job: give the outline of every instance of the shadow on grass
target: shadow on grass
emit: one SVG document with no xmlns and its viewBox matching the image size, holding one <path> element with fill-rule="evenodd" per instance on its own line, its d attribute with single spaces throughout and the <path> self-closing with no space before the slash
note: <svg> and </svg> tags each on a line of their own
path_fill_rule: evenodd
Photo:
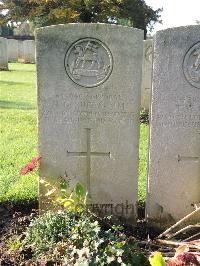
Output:
<svg viewBox="0 0 200 266">
<path fill-rule="evenodd" d="M 7 86 L 11 86 L 22 85 L 32 85 L 32 82 L 23 82 L 15 81 L 17 82 L 13 81 L 8 81 L 4 80 L 6 81 L 1 81 L 0 83 Z"/>
<path fill-rule="evenodd" d="M 31 73 L 29 72 L 34 73 L 37 71 L 35 70 L 33 70 L 21 69 L 12 69 L 8 71 L 11 72 L 28 72 Z"/>
<path fill-rule="evenodd" d="M 34 73 L 37 71 L 34 69 L 25 69 L 27 68 L 21 67 L 17 68 L 16 65 L 13 69 L 12 67 L 13 66 L 9 67 L 9 72 L 25 72 Z M 29 65 L 35 65 L 33 64 L 23 64 L 24 66 Z"/>
<path fill-rule="evenodd" d="M 29 104 L 25 102 L 18 102 L 4 101 L 0 101 L 0 108 L 5 109 L 14 109 L 29 110 L 34 110 L 37 108 L 33 105 Z"/>
</svg>

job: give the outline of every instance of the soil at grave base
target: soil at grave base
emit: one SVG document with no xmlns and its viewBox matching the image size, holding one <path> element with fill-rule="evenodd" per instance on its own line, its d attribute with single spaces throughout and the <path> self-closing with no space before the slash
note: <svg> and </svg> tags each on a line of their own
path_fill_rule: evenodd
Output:
<svg viewBox="0 0 200 266">
<path fill-rule="evenodd" d="M 21 265 L 21 258 L 24 257 L 24 261 L 23 262 L 25 266 L 27 261 L 33 256 L 29 250 L 20 252 L 13 252 L 9 250 L 9 243 L 16 241 L 17 236 L 22 235 L 25 231 L 30 222 L 33 218 L 38 216 L 38 201 L 30 202 L 22 202 L 14 203 L 10 202 L 0 203 L 0 265 L 2 266 L 7 265 L 5 266 L 16 265 Z"/>
<path fill-rule="evenodd" d="M 32 254 L 31 250 L 24 250 L 15 252 L 10 250 L 11 244 L 15 242 L 18 236 L 22 236 L 23 239 L 23 234 L 30 223 L 32 219 L 38 216 L 38 202 L 22 202 L 17 204 L 8 202 L 6 203 L 0 204 L 0 266 L 23 265 L 31 266 L 38 265 L 46 266 L 44 265 L 55 265 L 53 264 L 47 264 L 43 262 L 34 262 L 32 259 Z M 128 237 L 133 237 L 139 240 L 146 240 L 149 235 L 151 239 L 158 235 L 159 232 L 152 228 L 147 227 L 146 223 L 142 220 L 134 227 L 125 227 L 124 232 Z M 108 229 L 105 225 L 105 230 Z M 141 249 L 143 250 L 143 246 Z"/>
</svg>

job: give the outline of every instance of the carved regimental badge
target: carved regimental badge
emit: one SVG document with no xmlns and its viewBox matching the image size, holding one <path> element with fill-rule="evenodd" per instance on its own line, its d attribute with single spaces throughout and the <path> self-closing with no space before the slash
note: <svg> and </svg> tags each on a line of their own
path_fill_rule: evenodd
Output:
<svg viewBox="0 0 200 266">
<path fill-rule="evenodd" d="M 106 81 L 111 74 L 113 62 L 111 52 L 103 43 L 98 40 L 91 38 L 86 38 L 77 41 L 70 47 L 66 54 L 65 59 L 65 65 L 66 71 L 68 75 L 75 83 L 84 87 L 94 87 L 99 85 Z"/>
<path fill-rule="evenodd" d="M 186 79 L 189 83 L 195 87 L 200 89 L 200 42 L 197 43 L 189 49 L 185 56 L 183 64 L 184 76 L 185 74 Z"/>
</svg>

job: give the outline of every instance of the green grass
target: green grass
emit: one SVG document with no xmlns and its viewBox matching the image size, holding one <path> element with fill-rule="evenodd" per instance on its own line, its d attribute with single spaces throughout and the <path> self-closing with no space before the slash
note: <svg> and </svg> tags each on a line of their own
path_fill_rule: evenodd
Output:
<svg viewBox="0 0 200 266">
<path fill-rule="evenodd" d="M 10 72 L 0 72 L 0 132 L 0 140 L 1 138 L 0 147 L 1 152 L 0 165 L 0 201 L 10 200 L 15 201 L 36 199 L 37 195 L 37 177 L 32 174 L 25 176 L 20 176 L 19 172 L 22 167 L 37 154 L 37 149 L 36 104 L 35 75 L 35 66 L 33 65 L 16 64 L 9 64 Z"/>
<path fill-rule="evenodd" d="M 139 201 L 145 202 L 146 198 L 146 194 L 147 178 L 147 159 L 148 153 L 147 155 L 148 145 L 148 129 L 149 129 L 148 125 L 142 124 L 140 126 L 140 143 L 139 158 L 140 156 L 139 163 L 139 178 L 138 191 L 138 195 Z"/>
<path fill-rule="evenodd" d="M 35 65 L 29 65 L 14 63 L 9 65 L 10 71 L 8 72 L 0 72 L 0 140 L 0 149 L 1 153 L 0 162 L 0 202 L 7 201 L 14 201 L 33 200 L 37 199 L 37 176 L 33 174 L 29 174 L 25 176 L 20 176 L 19 172 L 22 167 L 34 157 L 37 155 L 37 127 L 36 94 L 35 83 L 36 79 L 35 74 Z M 140 163 L 139 194 L 139 200 L 144 202 L 146 195 L 146 170 L 148 135 L 148 126 L 141 125 L 140 156 Z"/>
</svg>

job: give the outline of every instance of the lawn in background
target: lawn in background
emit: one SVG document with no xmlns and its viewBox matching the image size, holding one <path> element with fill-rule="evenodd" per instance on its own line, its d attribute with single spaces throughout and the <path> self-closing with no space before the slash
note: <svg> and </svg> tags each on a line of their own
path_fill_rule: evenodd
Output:
<svg viewBox="0 0 200 266">
<path fill-rule="evenodd" d="M 34 157 L 38 155 L 37 148 L 37 126 L 36 93 L 35 85 L 36 80 L 35 69 L 35 65 L 28 64 L 11 63 L 9 66 L 10 71 L 4 71 L 0 72 L 0 137 L 0 188 L 0 202 L 7 201 L 12 201 L 37 200 L 37 190 L 38 182 L 37 175 L 31 174 L 20 176 L 19 173 L 20 169 Z M 144 202 L 146 195 L 146 166 L 147 156 L 148 134 L 148 126 L 143 124 L 141 127 L 140 150 L 139 191 L 139 200 Z"/>
<path fill-rule="evenodd" d="M 35 75 L 35 65 L 29 64 L 28 65 L 22 64 L 14 63 L 9 65 L 10 71 L 4 71 L 0 72 L 0 153 L 0 201 L 5 201 L 9 200 L 16 201 L 37 199 L 37 177 L 31 174 L 24 176 L 20 176 L 19 172 L 22 166 L 23 166 L 37 154 L 37 149 L 36 104 Z"/>
</svg>

